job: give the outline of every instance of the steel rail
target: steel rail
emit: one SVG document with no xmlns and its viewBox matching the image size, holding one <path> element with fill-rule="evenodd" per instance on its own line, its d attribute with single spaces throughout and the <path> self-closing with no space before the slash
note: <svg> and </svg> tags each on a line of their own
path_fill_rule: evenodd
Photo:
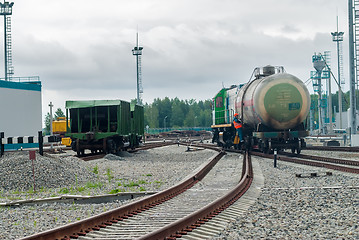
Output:
<svg viewBox="0 0 359 240">
<path fill-rule="evenodd" d="M 290 157 L 294 157 L 306 159 L 320 161 L 324 162 L 335 163 L 339 164 L 355 166 L 359 166 L 359 161 L 350 160 L 346 159 L 341 159 L 325 157 L 310 155 L 303 154 L 295 155 L 289 153 L 281 152 L 280 153 L 281 155 L 285 155 Z"/>
<path fill-rule="evenodd" d="M 172 145 L 175 143 L 171 142 L 155 142 L 157 143 L 144 144 L 146 145 L 137 148 L 128 150 L 128 152 L 132 153 L 141 150 L 145 150 L 161 147 Z M 102 158 L 107 154 L 101 153 L 90 153 L 92 154 L 87 154 L 84 156 L 79 157 L 79 159 L 86 161 L 94 160 Z"/>
<path fill-rule="evenodd" d="M 203 208 L 191 214 L 184 218 L 180 219 L 175 222 L 164 227 L 158 230 L 148 234 L 138 239 L 144 240 L 155 239 L 175 239 L 184 235 L 208 221 L 221 212 L 227 208 L 240 198 L 249 188 L 252 182 L 253 178 L 253 172 L 250 155 L 246 151 L 245 158 L 243 162 L 243 171 L 241 179 L 237 186 L 233 188 L 230 192 Z"/>
<path fill-rule="evenodd" d="M 84 236 L 91 231 L 100 229 L 127 218 L 130 217 L 166 201 L 185 191 L 190 188 L 199 181 L 205 177 L 205 176 L 212 168 L 225 154 L 225 152 L 217 150 L 219 153 L 211 158 L 205 166 L 183 181 L 172 187 L 163 191 L 145 198 L 98 215 L 73 223 L 36 234 L 21 239 L 24 240 L 34 240 L 63 239 L 77 238 L 80 236 Z"/>
<path fill-rule="evenodd" d="M 359 152 L 359 147 L 347 147 L 329 146 L 307 146 L 302 150 L 311 150 L 328 151 L 337 151 L 354 152 Z"/>
<path fill-rule="evenodd" d="M 339 171 L 352 173 L 359 174 L 359 168 L 353 168 L 337 165 L 319 162 L 303 160 L 303 159 L 294 158 L 282 156 L 278 156 L 277 159 L 283 161 L 289 162 L 306 165 L 318 167 L 326 168 Z M 261 157 L 273 159 L 273 155 L 271 154 L 266 154 L 258 152 L 251 152 L 252 155 L 260 156 Z"/>
</svg>

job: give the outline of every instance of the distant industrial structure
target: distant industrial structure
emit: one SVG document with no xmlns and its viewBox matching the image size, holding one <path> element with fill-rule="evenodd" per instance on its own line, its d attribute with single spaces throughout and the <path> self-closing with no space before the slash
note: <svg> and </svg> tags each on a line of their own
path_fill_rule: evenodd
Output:
<svg viewBox="0 0 359 240">
<path fill-rule="evenodd" d="M 137 31 L 136 38 L 136 45 L 132 51 L 132 54 L 137 57 L 136 58 L 137 77 L 137 104 L 142 105 L 142 97 L 143 91 L 142 82 L 142 78 L 141 61 L 142 51 L 143 47 L 139 46 L 139 42 L 138 33 Z"/>
<path fill-rule="evenodd" d="M 40 79 L 38 76 L 28 77 L 13 77 L 14 71 L 12 64 L 12 50 L 11 27 L 11 22 L 12 8 L 14 3 L 5 2 L 0 4 L 0 15 L 4 15 L 4 63 L 5 67 L 4 74 L 4 78 L 0 78 L 0 107 L 1 111 L 0 126 L 0 132 L 4 132 L 4 136 L 0 136 L 6 138 L 10 137 L 37 136 L 38 132 L 42 130 L 42 87 Z M 22 143 L 6 144 L 4 149 L 18 149 L 22 147 L 37 147 L 38 143 Z"/>
<path fill-rule="evenodd" d="M 327 134 L 328 132 L 332 132 L 333 128 L 332 117 L 332 113 L 331 109 L 332 109 L 331 93 L 330 62 L 330 51 L 325 51 L 323 56 L 321 53 L 315 53 L 312 57 L 312 61 L 315 71 L 311 71 L 311 77 L 313 85 L 314 92 L 318 94 L 318 104 L 317 102 L 318 110 L 318 124 L 319 134 Z M 324 84 L 322 81 L 323 79 L 325 82 L 326 89 L 322 89 Z M 310 115 L 313 122 L 313 112 Z M 315 109 L 311 106 L 311 112 Z M 313 131 L 313 129 L 310 130 Z"/>
</svg>

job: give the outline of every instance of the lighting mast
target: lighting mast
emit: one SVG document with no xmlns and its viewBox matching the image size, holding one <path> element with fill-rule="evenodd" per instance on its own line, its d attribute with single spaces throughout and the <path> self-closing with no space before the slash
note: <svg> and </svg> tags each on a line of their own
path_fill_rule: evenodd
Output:
<svg viewBox="0 0 359 240">
<path fill-rule="evenodd" d="M 137 104 L 142 105 L 142 95 L 143 91 L 142 82 L 141 61 L 142 49 L 144 48 L 139 46 L 138 32 L 137 31 L 136 38 L 136 45 L 132 51 L 133 55 L 136 56 L 137 77 Z"/>
<path fill-rule="evenodd" d="M 11 42 L 12 44 L 11 37 L 11 19 L 10 15 L 12 15 L 12 7 L 14 3 L 12 1 L 11 3 L 4 1 L 4 3 L 0 3 L 0 15 L 4 15 L 4 49 L 5 77 L 5 81 L 9 81 L 9 76 L 7 75 L 13 75 L 14 71 L 13 72 L 12 59 L 12 53 L 11 48 L 12 50 Z"/>
</svg>

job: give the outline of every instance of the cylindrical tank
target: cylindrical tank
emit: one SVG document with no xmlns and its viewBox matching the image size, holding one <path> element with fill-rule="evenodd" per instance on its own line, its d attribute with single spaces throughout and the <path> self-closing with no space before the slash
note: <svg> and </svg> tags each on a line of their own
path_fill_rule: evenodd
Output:
<svg viewBox="0 0 359 240">
<path fill-rule="evenodd" d="M 272 129 L 277 130 L 291 129 L 294 128 L 304 121 L 309 112 L 310 104 L 310 96 L 308 90 L 302 81 L 295 76 L 285 73 L 280 73 L 256 79 L 250 82 L 241 88 L 238 93 L 235 105 L 235 109 L 243 119 L 243 123 L 251 128 L 256 129 L 259 123 L 260 123 Z"/>
</svg>

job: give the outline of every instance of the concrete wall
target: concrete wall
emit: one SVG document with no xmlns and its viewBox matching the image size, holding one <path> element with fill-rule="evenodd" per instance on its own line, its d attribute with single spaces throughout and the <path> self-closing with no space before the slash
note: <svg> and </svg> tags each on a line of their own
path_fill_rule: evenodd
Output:
<svg viewBox="0 0 359 240">
<path fill-rule="evenodd" d="M 41 82 L 24 83 L 4 81 L 0 81 L 0 132 L 5 132 L 5 137 L 26 136 L 37 136 L 38 132 L 42 130 L 42 109 L 41 86 Z"/>
</svg>

